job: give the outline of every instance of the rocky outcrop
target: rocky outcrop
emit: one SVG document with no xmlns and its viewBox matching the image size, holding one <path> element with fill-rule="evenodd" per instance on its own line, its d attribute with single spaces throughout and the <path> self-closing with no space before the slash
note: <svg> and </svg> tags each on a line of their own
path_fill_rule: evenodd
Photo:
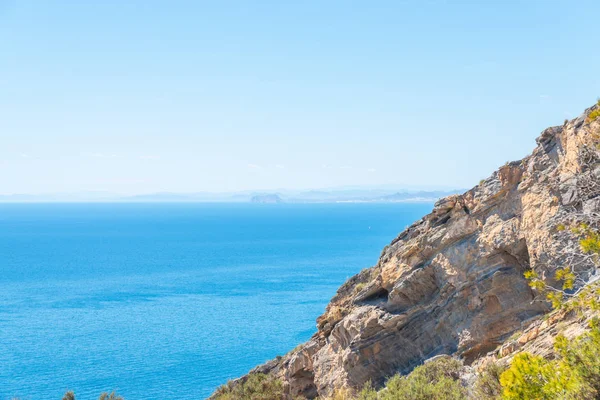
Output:
<svg viewBox="0 0 600 400">
<path fill-rule="evenodd" d="M 437 202 L 432 212 L 406 229 L 383 250 L 377 265 L 358 274 L 342 285 L 322 316 L 317 319 L 318 330 L 311 340 L 285 356 L 259 367 L 254 371 L 272 374 L 283 380 L 286 390 L 291 396 L 302 395 L 311 398 L 330 394 L 338 387 L 360 387 L 369 380 L 377 386 L 383 384 L 386 378 L 398 372 L 407 373 L 427 359 L 440 354 L 453 354 L 471 363 L 499 346 L 516 332 L 524 330 L 550 308 L 544 301 L 539 301 L 523 276 L 524 270 L 533 269 L 541 276 L 550 277 L 573 256 L 564 250 L 572 247 L 569 236 L 558 231 L 557 226 L 563 221 L 577 219 L 580 215 L 599 211 L 600 192 L 597 187 L 600 175 L 597 146 L 600 127 L 599 121 L 585 121 L 591 108 L 578 118 L 543 131 L 532 154 L 520 161 L 507 163 L 491 176 L 466 193 L 445 198 Z M 597 272 L 591 260 L 577 261 L 577 269 L 586 280 Z"/>
<path fill-rule="evenodd" d="M 493 363 L 507 367 L 514 356 L 521 353 L 527 353 L 548 358 L 555 356 L 555 340 L 560 334 L 570 340 L 576 339 L 590 330 L 590 322 L 599 316 L 597 311 L 587 310 L 579 311 L 560 309 L 533 320 L 525 330 L 516 332 L 495 350 L 477 359 L 466 372 L 475 374 L 483 369 L 488 363 Z"/>
</svg>

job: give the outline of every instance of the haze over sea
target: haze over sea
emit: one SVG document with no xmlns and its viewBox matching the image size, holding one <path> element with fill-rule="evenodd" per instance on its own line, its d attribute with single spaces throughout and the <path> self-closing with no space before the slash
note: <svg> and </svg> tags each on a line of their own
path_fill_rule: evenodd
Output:
<svg viewBox="0 0 600 400">
<path fill-rule="evenodd" d="M 0 399 L 59 399 L 68 388 L 75 391 L 78 399 L 96 399 L 100 392 L 115 389 L 128 400 L 155 398 L 199 399 L 207 396 L 220 384 L 247 372 L 254 366 L 289 351 L 316 332 L 315 321 L 342 282 L 362 269 L 375 264 L 382 249 L 405 227 L 432 209 L 432 204 L 171 204 L 1 204 L 0 214 Z"/>
</svg>

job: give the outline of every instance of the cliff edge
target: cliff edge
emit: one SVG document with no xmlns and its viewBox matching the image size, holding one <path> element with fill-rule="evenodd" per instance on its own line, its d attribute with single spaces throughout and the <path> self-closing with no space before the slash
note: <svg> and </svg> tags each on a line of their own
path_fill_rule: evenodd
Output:
<svg viewBox="0 0 600 400">
<path fill-rule="evenodd" d="M 523 274 L 532 268 L 539 276 L 552 277 L 557 269 L 568 263 L 576 266 L 581 285 L 595 278 L 596 267 L 591 259 L 576 256 L 566 250 L 574 246 L 573 239 L 557 230 L 558 224 L 600 211 L 600 154 L 598 150 L 600 119 L 590 120 L 587 116 L 600 108 L 597 104 L 578 118 L 543 131 L 532 154 L 519 161 L 507 163 L 480 184 L 461 195 L 449 196 L 437 202 L 432 212 L 407 228 L 384 249 L 376 265 L 349 279 L 339 290 L 317 321 L 318 331 L 309 341 L 286 355 L 256 368 L 252 371 L 269 374 L 281 380 L 289 397 L 299 395 L 309 398 L 329 395 L 341 387 L 360 388 L 369 380 L 378 388 L 395 373 L 407 373 L 431 357 L 447 353 L 461 358 L 468 364 L 479 361 L 489 352 L 499 347 L 516 332 L 525 331 L 551 308 L 529 285 Z"/>
</svg>

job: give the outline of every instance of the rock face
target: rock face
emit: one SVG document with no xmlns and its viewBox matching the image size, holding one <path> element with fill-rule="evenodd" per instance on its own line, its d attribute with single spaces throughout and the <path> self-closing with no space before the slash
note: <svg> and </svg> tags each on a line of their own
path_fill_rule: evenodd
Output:
<svg viewBox="0 0 600 400">
<path fill-rule="evenodd" d="M 490 177 L 466 193 L 445 198 L 436 203 L 433 212 L 406 229 L 384 249 L 377 264 L 353 277 L 340 288 L 317 323 L 318 330 L 311 340 L 287 355 L 256 368 L 254 372 L 270 373 L 282 379 L 289 396 L 300 395 L 310 398 L 326 395 L 343 386 L 360 387 L 370 379 L 378 387 L 395 372 L 407 373 L 428 358 L 442 354 L 455 354 L 470 363 L 497 347 L 514 333 L 524 329 L 540 315 L 550 310 L 545 302 L 539 301 L 523 276 L 524 270 L 533 269 L 541 276 L 553 276 L 555 269 L 564 265 L 570 255 L 564 250 L 574 244 L 556 228 L 560 222 L 575 218 L 582 213 L 599 211 L 599 169 L 589 167 L 599 164 L 597 147 L 600 122 L 585 120 L 592 107 L 578 118 L 543 131 L 532 154 L 520 161 L 507 163 Z M 592 261 L 580 260 L 577 269 L 589 278 L 596 271 Z"/>
</svg>

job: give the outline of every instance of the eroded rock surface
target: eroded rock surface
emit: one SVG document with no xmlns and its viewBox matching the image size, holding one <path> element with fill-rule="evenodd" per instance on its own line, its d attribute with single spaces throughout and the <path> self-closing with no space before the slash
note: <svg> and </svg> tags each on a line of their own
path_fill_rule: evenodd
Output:
<svg viewBox="0 0 600 400">
<path fill-rule="evenodd" d="M 590 109 L 580 117 L 561 126 L 546 129 L 537 140 L 537 146 L 531 155 L 520 161 L 508 163 L 477 186 L 463 194 L 447 197 L 437 202 L 432 212 L 406 229 L 384 249 L 377 264 L 353 277 L 340 288 L 317 323 L 318 330 L 311 340 L 289 354 L 259 367 L 255 371 L 273 374 L 282 379 L 290 396 L 301 394 L 309 398 L 331 394 L 335 389 L 343 386 L 360 387 L 370 379 L 377 387 L 396 372 L 407 373 L 427 359 L 440 354 L 452 354 L 462 357 L 468 363 L 496 348 L 515 332 L 523 330 L 540 315 L 550 310 L 546 303 L 534 300 L 535 294 L 523 276 L 525 270 L 532 268 L 542 276 L 553 276 L 553 271 L 563 265 L 566 259 L 567 236 L 557 233 L 557 223 L 574 215 L 599 211 L 598 191 L 594 186 L 600 172 L 587 158 L 589 149 L 596 149 L 599 123 L 584 120 Z M 582 262 L 578 268 L 591 276 L 595 271 L 593 264 Z"/>
</svg>

